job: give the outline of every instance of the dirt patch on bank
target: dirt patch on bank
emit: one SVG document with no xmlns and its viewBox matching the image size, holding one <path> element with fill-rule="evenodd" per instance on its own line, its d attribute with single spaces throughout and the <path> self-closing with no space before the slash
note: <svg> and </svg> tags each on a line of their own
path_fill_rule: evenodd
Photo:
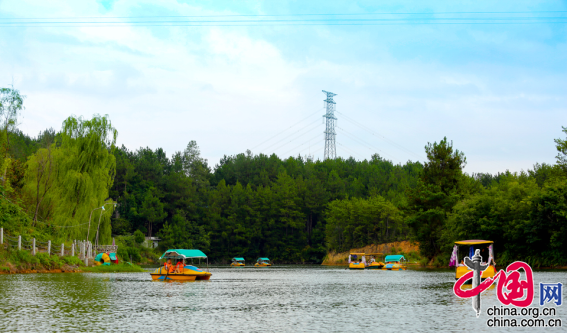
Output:
<svg viewBox="0 0 568 333">
<path fill-rule="evenodd" d="M 83 272 L 76 266 L 62 265 L 61 267 L 56 269 L 38 268 L 19 268 L 7 262 L 7 266 L 4 266 L 2 270 L 0 270 L 0 274 L 20 274 L 43 273 L 74 273 Z"/>
<path fill-rule="evenodd" d="M 418 243 L 412 243 L 409 241 L 402 241 L 400 242 L 396 242 L 381 244 L 373 244 L 360 248 L 355 248 L 350 250 L 350 251 L 338 253 L 334 252 L 329 252 L 326 256 L 322 264 L 323 265 L 347 265 L 349 253 L 364 253 L 403 254 L 407 254 L 413 252 L 419 252 Z"/>
</svg>

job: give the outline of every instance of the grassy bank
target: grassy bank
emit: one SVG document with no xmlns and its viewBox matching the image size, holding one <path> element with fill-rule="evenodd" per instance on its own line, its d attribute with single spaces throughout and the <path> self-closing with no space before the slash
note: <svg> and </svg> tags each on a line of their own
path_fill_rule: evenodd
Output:
<svg viewBox="0 0 568 333">
<path fill-rule="evenodd" d="M 37 253 L 34 257 L 29 250 L 8 250 L 0 248 L 0 274 L 31 273 L 66 272 L 141 272 L 145 271 L 140 266 L 123 263 L 117 265 L 105 266 L 99 266 L 87 267 L 82 260 L 75 256 L 66 256 L 60 257 L 56 255 L 49 255 L 46 253 Z"/>
<path fill-rule="evenodd" d="M 103 265 L 90 267 L 83 267 L 80 269 L 84 272 L 108 273 L 123 272 L 144 272 L 144 269 L 138 265 L 126 263 L 122 263 L 120 264 L 107 266 Z"/>
</svg>

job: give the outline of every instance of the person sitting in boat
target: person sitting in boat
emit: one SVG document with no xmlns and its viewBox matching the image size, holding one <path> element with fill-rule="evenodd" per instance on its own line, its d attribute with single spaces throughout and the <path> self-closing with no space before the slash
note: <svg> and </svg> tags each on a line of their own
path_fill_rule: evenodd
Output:
<svg viewBox="0 0 568 333">
<path fill-rule="evenodd" d="M 376 261 L 374 257 L 375 256 L 371 256 L 370 262 L 371 264 Z"/>
<path fill-rule="evenodd" d="M 166 271 L 166 272 L 170 271 L 170 273 L 172 268 L 171 259 L 168 259 L 167 262 L 164 263 L 164 267 Z"/>
<path fill-rule="evenodd" d="M 180 260 L 178 260 L 177 264 L 176 264 L 174 273 L 178 273 L 179 274 L 183 273 L 183 269 L 185 265 L 184 266 L 183 259 Z"/>
</svg>

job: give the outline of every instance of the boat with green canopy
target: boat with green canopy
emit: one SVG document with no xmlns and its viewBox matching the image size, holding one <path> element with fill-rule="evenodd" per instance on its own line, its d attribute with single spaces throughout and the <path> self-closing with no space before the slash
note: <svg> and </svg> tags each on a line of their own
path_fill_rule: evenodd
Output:
<svg viewBox="0 0 568 333">
<path fill-rule="evenodd" d="M 265 257 L 261 257 L 257 259 L 257 261 L 254 266 L 257 267 L 267 267 L 271 266 L 270 259 Z"/>
<path fill-rule="evenodd" d="M 195 249 L 169 249 L 159 259 L 165 261 L 164 265 L 158 268 L 150 274 L 153 280 L 158 280 L 169 281 L 171 280 L 180 281 L 209 280 L 212 274 L 193 265 L 193 260 L 198 259 L 200 264 L 202 259 L 205 259 L 208 269 L 208 258 L 202 251 Z"/>
<path fill-rule="evenodd" d="M 407 262 L 406 258 L 402 255 L 386 255 L 384 261 L 385 265 L 380 269 L 385 270 L 406 270 L 407 268 Z"/>
<path fill-rule="evenodd" d="M 245 266 L 245 262 L 244 258 L 240 257 L 236 257 L 232 258 L 232 261 L 230 266 L 236 267 L 240 267 Z"/>
</svg>

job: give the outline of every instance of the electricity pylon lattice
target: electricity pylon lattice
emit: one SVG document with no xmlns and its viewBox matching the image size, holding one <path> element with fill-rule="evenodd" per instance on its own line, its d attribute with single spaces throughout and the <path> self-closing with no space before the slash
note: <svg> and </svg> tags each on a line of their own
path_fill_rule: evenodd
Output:
<svg viewBox="0 0 568 333">
<path fill-rule="evenodd" d="M 336 158 L 336 146 L 335 139 L 336 135 L 335 128 L 335 122 L 337 119 L 334 115 L 335 108 L 335 104 L 336 104 L 333 100 L 333 96 L 336 96 L 337 94 L 323 90 L 321 91 L 326 94 L 327 98 L 323 101 L 326 102 L 326 114 L 322 116 L 326 119 L 325 142 L 324 156 L 324 160 L 329 158 L 334 159 Z"/>
</svg>

